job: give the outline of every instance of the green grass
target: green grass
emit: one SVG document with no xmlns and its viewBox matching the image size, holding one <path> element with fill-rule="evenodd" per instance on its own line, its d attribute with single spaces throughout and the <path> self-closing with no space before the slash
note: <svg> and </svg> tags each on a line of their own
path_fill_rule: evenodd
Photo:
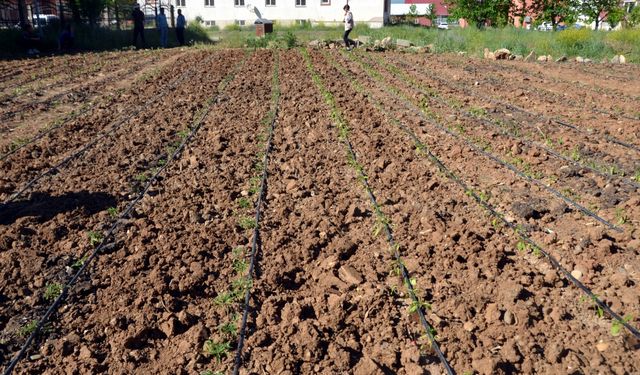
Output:
<svg viewBox="0 0 640 375">
<path fill-rule="evenodd" d="M 471 56 L 482 57 L 484 47 L 493 50 L 505 47 L 515 54 L 526 55 L 533 49 L 538 55 L 547 54 L 557 57 L 564 55 L 571 57 L 580 56 L 598 61 L 604 58 L 610 58 L 617 54 L 624 54 L 628 62 L 640 63 L 640 30 L 636 29 L 609 32 L 571 29 L 558 32 L 542 32 L 511 28 L 478 30 L 474 28 L 453 28 L 449 30 L 438 30 L 407 25 L 389 26 L 378 29 L 373 29 L 363 24 L 357 25 L 351 35 L 353 39 L 361 35 L 369 36 L 373 39 L 382 39 L 387 36 L 397 39 L 407 39 L 419 46 L 433 44 L 436 53 L 465 52 Z M 316 39 L 329 40 L 341 40 L 343 31 L 341 27 L 320 26 L 316 27 L 300 26 L 283 26 L 275 24 L 274 28 L 275 38 L 285 38 L 287 33 L 292 33 L 300 43 L 305 43 Z M 255 38 L 254 28 L 248 27 L 238 30 L 209 31 L 209 36 L 220 40 L 220 47 L 242 47 Z"/>
</svg>

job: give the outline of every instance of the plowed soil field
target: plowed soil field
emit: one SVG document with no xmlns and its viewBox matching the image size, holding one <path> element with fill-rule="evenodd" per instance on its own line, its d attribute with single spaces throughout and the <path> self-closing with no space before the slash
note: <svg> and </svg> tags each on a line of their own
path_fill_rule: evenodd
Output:
<svg viewBox="0 0 640 375">
<path fill-rule="evenodd" d="M 640 86 L 636 67 L 595 67 L 572 64 L 491 63 L 459 56 L 305 50 L 213 50 L 189 48 L 159 51 L 105 53 L 0 63 L 0 329 L 0 363 L 5 374 L 456 374 L 640 374 Z"/>
</svg>

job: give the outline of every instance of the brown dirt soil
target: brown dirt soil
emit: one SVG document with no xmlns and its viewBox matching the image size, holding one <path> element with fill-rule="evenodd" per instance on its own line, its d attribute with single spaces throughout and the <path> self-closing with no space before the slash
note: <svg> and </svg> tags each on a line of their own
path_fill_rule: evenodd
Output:
<svg viewBox="0 0 640 375">
<path fill-rule="evenodd" d="M 104 232 L 140 191 L 151 174 L 163 164 L 198 116 L 210 107 L 198 132 L 121 224 L 115 236 L 84 273 L 15 371 L 21 374 L 200 374 L 206 371 L 232 372 L 245 294 L 234 292 L 243 278 L 253 238 L 252 223 L 257 184 L 272 105 L 274 61 L 279 61 L 279 103 L 267 176 L 245 345 L 240 357 L 240 374 L 412 374 L 444 372 L 410 306 L 402 281 L 394 274 L 387 240 L 374 232 L 376 216 L 348 158 L 334 120 L 338 111 L 348 124 L 350 141 L 376 197 L 388 219 L 420 298 L 431 303 L 425 317 L 435 328 L 439 346 L 456 373 L 493 374 L 527 373 L 598 373 L 631 374 L 640 372 L 640 342 L 624 329 L 612 336 L 609 316 L 599 317 L 593 304 L 542 257 L 518 249 L 518 235 L 497 224 L 472 197 L 420 154 L 395 119 L 412 131 L 450 169 L 510 221 L 517 224 L 617 313 L 630 315 L 631 325 L 640 327 L 640 196 L 633 177 L 640 167 L 638 153 L 606 140 L 607 133 L 636 144 L 640 122 L 606 119 L 596 113 L 583 114 L 579 126 L 594 130 L 586 133 L 553 125 L 487 100 L 491 97 L 522 106 L 535 114 L 575 119 L 565 100 L 601 103 L 608 109 L 630 109 L 632 104 L 617 103 L 612 93 L 631 99 L 640 89 L 633 80 L 615 85 L 587 67 L 526 65 L 501 66 L 478 60 L 392 53 L 374 55 L 310 52 L 310 60 L 337 106 L 331 109 L 314 83 L 300 51 L 189 50 L 143 57 L 164 67 L 156 75 L 187 78 L 168 90 L 169 82 L 149 78 L 142 87 L 119 90 L 121 81 L 132 79 L 125 62 L 139 54 L 91 55 L 86 59 L 108 58 L 116 81 L 86 83 L 96 107 L 0 162 L 0 199 L 5 200 L 39 174 L 98 138 L 98 142 L 50 176 L 41 179 L 22 197 L 0 209 L 0 263 L 6 271 L 0 277 L 0 363 L 7 364 L 25 340 L 24 327 L 47 309 L 46 288 L 66 281 L 92 247 L 88 232 Z M 559 199 L 544 186 L 550 187 L 623 229 L 617 233 Z M 1 89 L 43 73 L 28 62 L 17 76 L 0 80 Z M 510 94 L 498 85 L 527 78 L 535 82 L 521 95 Z M 536 184 L 488 158 L 469 143 L 542 183 Z M 218 359 L 207 351 L 214 343 L 229 343 Z M 614 67 L 616 76 L 632 77 L 635 68 Z M 82 63 L 76 55 L 64 62 L 71 67 Z M 15 63 L 3 62 L 0 73 L 16 68 Z M 584 82 L 567 95 L 573 79 Z M 62 72 L 59 59 L 45 61 Z M 163 92 L 162 101 L 148 101 Z M 350 77 L 366 92 L 359 93 Z M 614 131 L 622 123 L 628 131 Z"/>
</svg>

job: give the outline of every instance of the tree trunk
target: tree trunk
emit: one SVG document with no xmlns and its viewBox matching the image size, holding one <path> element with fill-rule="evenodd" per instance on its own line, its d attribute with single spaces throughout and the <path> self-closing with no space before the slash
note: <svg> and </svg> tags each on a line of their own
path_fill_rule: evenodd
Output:
<svg viewBox="0 0 640 375">
<path fill-rule="evenodd" d="M 121 30 L 120 21 L 120 17 L 118 3 L 119 2 L 115 1 L 114 6 L 115 10 L 115 14 L 116 26 L 117 30 Z"/>
<path fill-rule="evenodd" d="M 27 15 L 26 6 L 25 0 L 19 0 L 18 3 L 18 9 L 21 27 L 24 27 L 28 22 L 29 24 Z"/>
</svg>

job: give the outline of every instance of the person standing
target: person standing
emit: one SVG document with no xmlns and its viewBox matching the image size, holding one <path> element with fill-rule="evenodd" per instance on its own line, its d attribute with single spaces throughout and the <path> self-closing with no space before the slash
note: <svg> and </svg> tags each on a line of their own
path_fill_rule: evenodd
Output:
<svg viewBox="0 0 640 375">
<path fill-rule="evenodd" d="M 134 24 L 133 35 L 133 45 L 137 47 L 137 38 L 139 34 L 142 42 L 143 49 L 145 47 L 144 26 L 144 18 L 145 18 L 144 14 L 140 9 L 140 4 L 136 3 L 133 10 L 132 15 L 133 20 Z"/>
<path fill-rule="evenodd" d="M 347 50 L 351 50 L 356 44 L 353 40 L 349 39 L 349 35 L 353 29 L 354 23 L 353 16 L 349 5 L 346 5 L 342 8 L 345 12 L 344 20 L 345 30 L 343 37 L 344 42 Z"/>
<path fill-rule="evenodd" d="M 180 46 L 182 46 L 185 44 L 184 39 L 184 35 L 186 24 L 186 20 L 183 14 L 181 9 L 178 9 L 178 14 L 176 22 L 176 35 Z"/>
<path fill-rule="evenodd" d="M 157 17 L 156 22 L 157 27 L 160 32 L 160 45 L 163 49 L 167 47 L 168 37 L 168 23 L 166 17 L 164 8 L 160 8 L 160 13 Z"/>
</svg>

